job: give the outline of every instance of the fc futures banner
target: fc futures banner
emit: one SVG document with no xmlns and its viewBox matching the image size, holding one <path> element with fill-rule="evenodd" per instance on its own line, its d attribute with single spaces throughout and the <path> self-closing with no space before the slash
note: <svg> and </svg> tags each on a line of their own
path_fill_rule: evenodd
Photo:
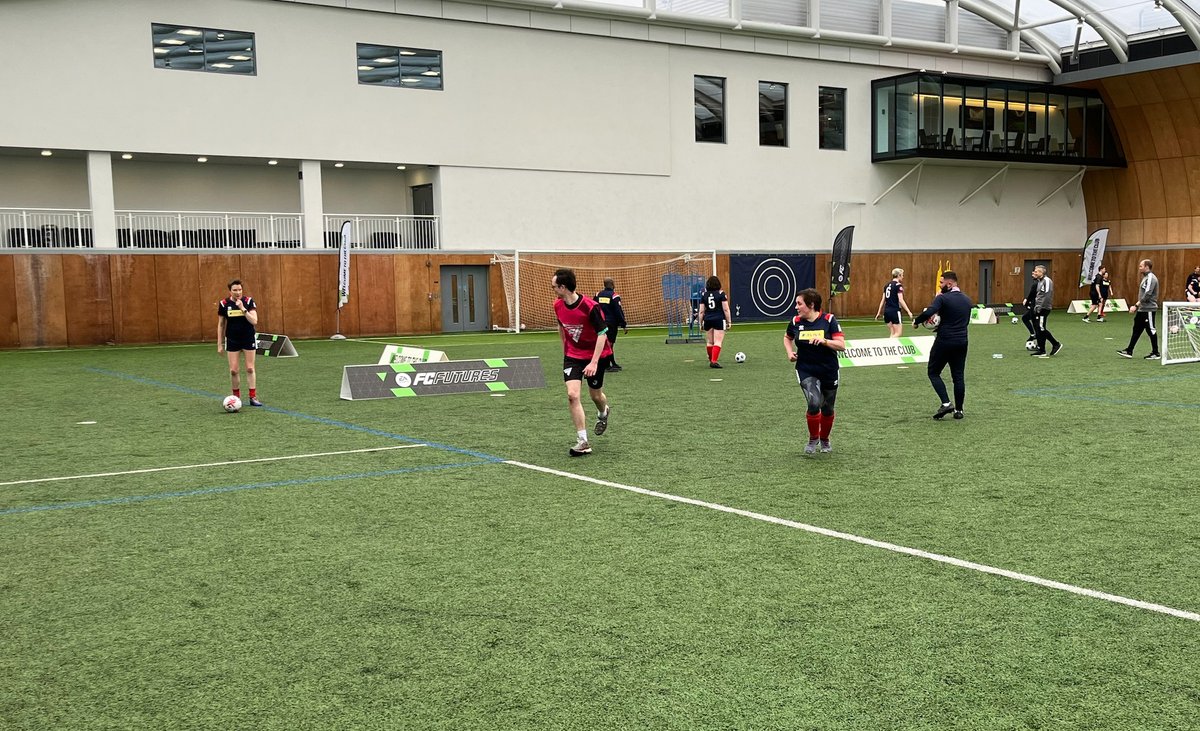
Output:
<svg viewBox="0 0 1200 731">
<path fill-rule="evenodd" d="M 539 357 L 534 357 L 453 361 L 425 363 L 400 363 L 364 365 L 352 365 L 344 367 L 340 398 L 347 400 L 356 400 L 469 393 L 491 393 L 511 390 L 541 388 L 546 385 Z"/>
</svg>

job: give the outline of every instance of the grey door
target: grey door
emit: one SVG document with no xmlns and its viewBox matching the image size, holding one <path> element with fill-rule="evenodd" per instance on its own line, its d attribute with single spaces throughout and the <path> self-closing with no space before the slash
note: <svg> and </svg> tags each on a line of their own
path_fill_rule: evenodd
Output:
<svg viewBox="0 0 1200 731">
<path fill-rule="evenodd" d="M 481 266 L 440 266 L 440 289 L 443 332 L 483 331 L 488 329 L 490 322 L 490 312 L 488 286 L 488 268 Z"/>
<path fill-rule="evenodd" d="M 994 260 L 979 260 L 979 290 L 977 303 L 981 305 L 993 303 L 993 294 L 994 272 L 995 263 Z"/>
<path fill-rule="evenodd" d="M 430 183 L 411 187 L 412 203 L 413 214 L 417 216 L 435 216 L 433 193 L 433 187 Z M 435 227 L 432 219 L 419 219 L 414 222 L 414 239 L 412 243 L 419 248 L 436 248 L 438 243 Z"/>
</svg>

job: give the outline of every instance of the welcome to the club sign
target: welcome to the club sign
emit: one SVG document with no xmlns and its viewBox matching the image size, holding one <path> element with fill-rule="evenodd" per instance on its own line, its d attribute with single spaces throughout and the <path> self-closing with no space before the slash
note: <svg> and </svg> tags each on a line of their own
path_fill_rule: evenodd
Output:
<svg viewBox="0 0 1200 731">
<path fill-rule="evenodd" d="M 545 381 L 539 357 L 522 357 L 517 358 L 470 360 L 427 363 L 400 363 L 344 366 L 340 397 L 346 400 L 357 400 L 481 392 L 488 393 L 545 387 Z"/>
</svg>

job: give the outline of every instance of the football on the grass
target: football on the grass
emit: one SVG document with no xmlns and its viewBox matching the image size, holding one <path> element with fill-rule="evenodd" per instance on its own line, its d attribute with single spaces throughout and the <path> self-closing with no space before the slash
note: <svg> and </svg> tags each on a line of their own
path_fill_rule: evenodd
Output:
<svg viewBox="0 0 1200 731">
<path fill-rule="evenodd" d="M 1029 351 L 1034 351 L 1038 349 L 1038 345 L 1036 340 L 1027 340 L 1025 343 L 1025 349 Z"/>
<path fill-rule="evenodd" d="M 746 361 L 746 354 L 743 352 L 737 352 L 734 357 L 735 362 L 742 363 Z"/>
<path fill-rule="evenodd" d="M 232 413 L 238 412 L 242 406 L 242 403 L 239 397 L 234 395 L 228 395 L 223 401 L 223 407 L 227 412 Z"/>
</svg>

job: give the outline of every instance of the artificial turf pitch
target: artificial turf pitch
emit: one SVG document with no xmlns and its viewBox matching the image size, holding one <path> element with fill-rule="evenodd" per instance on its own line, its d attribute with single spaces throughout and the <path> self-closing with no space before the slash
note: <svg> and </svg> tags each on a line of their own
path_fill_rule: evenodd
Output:
<svg viewBox="0 0 1200 731">
<path fill-rule="evenodd" d="M 1029 358 L 1020 325 L 973 326 L 965 420 L 931 420 L 937 404 L 922 365 L 843 368 L 830 454 L 807 457 L 803 400 L 782 348 L 783 324 L 735 327 L 727 336 L 723 370 L 708 369 L 701 345 L 664 345 L 661 331 L 635 331 L 617 340 L 624 372 L 606 377 L 613 422 L 585 459 L 566 456 L 574 438 L 559 374 L 561 347 L 554 333 L 390 339 L 446 351 L 453 358 L 541 356 L 548 387 L 509 393 L 352 402 L 337 399 L 342 365 L 375 362 L 385 341 L 298 341 L 299 359 L 258 359 L 262 408 L 222 414 L 228 372 L 213 345 L 0 352 L 3 456 L 0 492 L 0 729 L 142 729 L 1200 729 L 1200 601 L 1200 496 L 1190 447 L 1200 405 L 1200 364 L 1169 366 L 1115 356 L 1130 334 L 1127 314 L 1100 325 L 1057 313 L 1050 326 L 1067 347 L 1053 359 Z M 1064 591 L 800 529 L 799 523 L 1179 610 L 1178 616 Z M 883 324 L 848 324 L 850 338 L 887 336 Z M 686 499 L 781 520 L 775 522 L 670 498 Z M 115 472 L 127 474 L 44 481 L 48 478 Z"/>
</svg>

